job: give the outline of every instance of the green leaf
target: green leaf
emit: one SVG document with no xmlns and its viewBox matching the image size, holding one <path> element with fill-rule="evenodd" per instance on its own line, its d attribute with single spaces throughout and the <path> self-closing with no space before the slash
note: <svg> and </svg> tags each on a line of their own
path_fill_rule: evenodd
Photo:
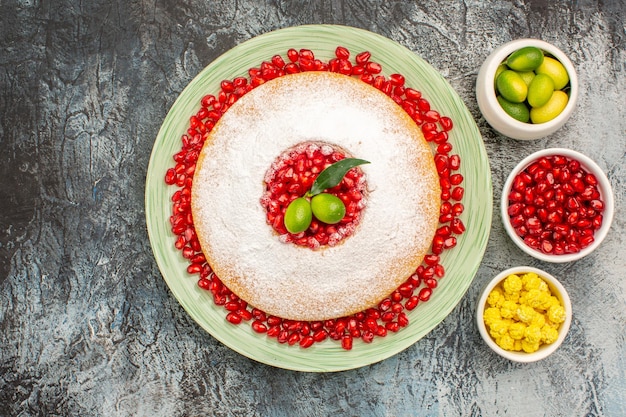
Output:
<svg viewBox="0 0 626 417">
<path fill-rule="evenodd" d="M 347 172 L 353 167 L 364 164 L 369 164 L 370 162 L 362 159 L 352 158 L 345 158 L 329 166 L 320 173 L 314 182 L 310 190 L 306 195 L 310 197 L 318 194 L 327 189 L 334 187 L 340 183 Z"/>
</svg>

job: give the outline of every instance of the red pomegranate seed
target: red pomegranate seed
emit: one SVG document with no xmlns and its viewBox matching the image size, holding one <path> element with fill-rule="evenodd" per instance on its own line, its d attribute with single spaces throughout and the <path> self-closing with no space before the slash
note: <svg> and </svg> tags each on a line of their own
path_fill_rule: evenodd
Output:
<svg viewBox="0 0 626 417">
<path fill-rule="evenodd" d="M 230 323 L 235 324 L 240 324 L 242 320 L 241 316 L 235 312 L 231 312 L 226 315 L 226 318 Z"/>
<path fill-rule="evenodd" d="M 325 340 L 328 336 L 328 334 L 326 330 L 322 329 L 318 330 L 312 336 L 315 342 L 321 342 Z"/>
<path fill-rule="evenodd" d="M 420 98 L 416 100 L 418 109 L 423 113 L 425 113 L 429 111 L 431 109 L 430 104 L 427 100 L 423 98 Z"/>
<path fill-rule="evenodd" d="M 453 148 L 451 144 L 448 142 L 444 142 L 446 143 L 440 144 L 437 148 L 437 153 L 441 154 L 445 154 L 449 153 L 452 149 Z"/>
<path fill-rule="evenodd" d="M 254 331 L 258 333 L 264 333 L 268 331 L 268 329 L 266 325 L 264 324 L 262 320 L 256 320 L 252 322 L 251 326 Z"/>
<path fill-rule="evenodd" d="M 351 350 L 353 346 L 353 337 L 350 335 L 344 335 L 343 337 L 342 335 L 341 342 L 342 348 L 346 350 Z"/>
<path fill-rule="evenodd" d="M 371 53 L 367 51 L 365 51 L 356 55 L 356 56 L 355 60 L 357 64 L 362 66 L 368 62 L 371 56 Z"/>
<path fill-rule="evenodd" d="M 301 338 L 301 336 L 299 333 L 295 332 L 296 333 L 293 333 L 288 336 L 287 343 L 291 346 L 292 346 L 299 342 Z"/>
<path fill-rule="evenodd" d="M 444 116 L 439 119 L 439 123 L 444 131 L 449 131 L 453 128 L 453 124 L 452 119 L 446 116 Z"/>
<path fill-rule="evenodd" d="M 416 296 L 412 296 L 406 301 L 405 306 L 405 308 L 410 311 L 414 309 L 418 304 L 420 300 L 418 296 L 414 295 Z"/>
<path fill-rule="evenodd" d="M 454 200 L 458 201 L 462 200 L 464 193 L 464 188 L 459 186 L 456 187 L 451 190 L 451 198 Z"/>
<path fill-rule="evenodd" d="M 279 337 L 277 336 L 281 333 L 281 329 L 280 326 L 276 325 L 271 327 L 267 330 L 267 336 L 272 337 Z"/>
<path fill-rule="evenodd" d="M 387 322 L 386 324 L 385 322 L 385 327 L 388 331 L 397 332 L 399 331 L 400 327 L 398 323 L 396 322 Z"/>
<path fill-rule="evenodd" d="M 204 278 L 200 278 L 198 281 L 198 286 L 203 289 L 205 290 L 209 290 L 211 283 L 208 279 Z"/>
<path fill-rule="evenodd" d="M 284 344 L 289 340 L 290 335 L 288 331 L 286 330 L 280 330 L 277 336 L 277 340 L 279 343 Z"/>
<path fill-rule="evenodd" d="M 435 123 L 439 121 L 440 120 L 440 116 L 438 112 L 434 110 L 429 110 L 425 112 L 423 116 L 425 121 L 428 123 Z"/>
<path fill-rule="evenodd" d="M 364 65 L 367 72 L 374 75 L 378 74 L 382 71 L 382 67 L 380 64 L 373 62 L 368 61 L 365 65 Z"/>
<path fill-rule="evenodd" d="M 370 331 L 364 331 L 363 333 L 362 331 L 361 339 L 366 343 L 370 343 L 373 341 L 374 337 L 374 332 Z"/>
<path fill-rule="evenodd" d="M 392 85 L 399 86 L 403 86 L 405 82 L 405 79 L 403 75 L 399 74 L 392 74 L 389 76 L 389 80 Z"/>
<path fill-rule="evenodd" d="M 420 301 L 425 302 L 429 300 L 432 294 L 432 289 L 427 287 L 421 289 L 418 296 Z"/>
<path fill-rule="evenodd" d="M 310 347 L 314 344 L 315 340 L 312 336 L 304 336 L 300 342 L 300 347 L 304 348 L 305 349 Z"/>
<path fill-rule="evenodd" d="M 595 239 L 593 235 L 590 235 L 581 237 L 579 243 L 581 248 L 585 248 L 595 241 Z"/>
</svg>

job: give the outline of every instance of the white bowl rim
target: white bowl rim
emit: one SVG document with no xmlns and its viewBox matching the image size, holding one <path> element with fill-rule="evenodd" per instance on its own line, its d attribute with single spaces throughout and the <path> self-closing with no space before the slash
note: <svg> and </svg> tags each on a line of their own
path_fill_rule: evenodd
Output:
<svg viewBox="0 0 626 417">
<path fill-rule="evenodd" d="M 520 135 L 511 135 L 513 139 L 530 140 L 541 138 L 552 133 L 562 126 L 569 118 L 577 102 L 579 90 L 577 73 L 571 61 L 559 48 L 554 45 L 539 39 L 525 38 L 514 40 L 497 47 L 485 60 L 479 72 L 477 80 L 477 90 L 485 88 L 486 93 L 481 98 L 481 93 L 477 91 L 477 96 L 479 107 L 487 106 L 493 110 L 501 124 L 507 125 L 509 129 L 519 131 Z M 486 80 L 494 80 L 497 68 L 511 53 L 526 46 L 534 46 L 547 52 L 563 64 L 568 74 L 570 89 L 568 102 L 564 110 L 552 120 L 538 124 L 527 123 L 516 120 L 505 112 L 498 103 L 494 83 Z"/>
<path fill-rule="evenodd" d="M 572 308 L 571 301 L 567 292 L 563 285 L 552 275 L 543 270 L 534 267 L 526 266 L 518 266 L 510 268 L 499 273 L 486 284 L 480 295 L 476 309 L 476 320 L 480 335 L 485 342 L 494 352 L 503 357 L 512 361 L 524 363 L 531 363 L 545 358 L 550 355 L 560 347 L 566 337 L 570 327 L 572 319 Z M 544 280 L 548 285 L 553 293 L 560 301 L 566 313 L 566 318 L 559 328 L 559 335 L 556 341 L 551 344 L 540 346 L 539 350 L 531 353 L 522 352 L 508 351 L 498 346 L 488 332 L 483 318 L 486 302 L 489 294 L 494 287 L 509 275 L 514 274 L 529 273 L 534 272 Z"/>
<path fill-rule="evenodd" d="M 527 254 L 546 262 L 559 263 L 571 262 L 582 258 L 594 251 L 600 245 L 607 235 L 612 223 L 614 212 L 614 199 L 611 184 L 603 170 L 592 159 L 577 151 L 565 148 L 549 148 L 532 153 L 518 163 L 509 175 L 502 189 L 501 204 L 501 217 L 505 230 L 514 243 Z M 555 255 L 545 254 L 528 246 L 516 233 L 509 221 L 508 208 L 509 204 L 508 195 L 515 177 L 530 164 L 541 157 L 562 155 L 579 161 L 584 169 L 595 175 L 598 181 L 600 195 L 605 205 L 602 226 L 594 234 L 594 242 L 577 253 L 571 254 Z"/>
</svg>

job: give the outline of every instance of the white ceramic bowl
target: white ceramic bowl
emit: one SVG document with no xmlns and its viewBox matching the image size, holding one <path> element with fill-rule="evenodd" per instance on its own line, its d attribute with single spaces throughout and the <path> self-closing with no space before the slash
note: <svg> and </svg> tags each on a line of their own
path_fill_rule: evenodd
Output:
<svg viewBox="0 0 626 417">
<path fill-rule="evenodd" d="M 510 173 L 504 185 L 501 200 L 501 215 L 504 227 L 508 235 L 518 247 L 528 254 L 543 261 L 561 263 L 575 261 L 587 255 L 596 249 L 602 242 L 610 229 L 614 213 L 614 199 L 611 185 L 605 174 L 597 164 L 587 156 L 573 150 L 562 148 L 552 148 L 536 152 L 523 159 Z M 594 234 L 594 242 L 579 252 L 575 253 L 557 255 L 544 253 L 528 246 L 516 232 L 511 224 L 508 212 L 509 202 L 508 197 L 516 176 L 541 157 L 559 155 L 579 161 L 584 170 L 595 175 L 598 181 L 598 189 L 601 199 L 604 203 L 604 208 L 602 225 Z"/>
<path fill-rule="evenodd" d="M 538 139 L 550 135 L 564 125 L 571 115 L 576 105 L 579 90 L 577 74 L 574 67 L 568 57 L 559 49 L 553 45 L 537 39 L 518 39 L 505 44 L 494 50 L 483 63 L 479 71 L 476 84 L 476 94 L 479 107 L 487 122 L 496 130 L 504 135 L 515 139 L 526 140 Z M 552 56 L 563 64 L 568 74 L 570 81 L 569 100 L 564 110 L 555 118 L 547 122 L 539 124 L 526 123 L 516 120 L 505 112 L 497 101 L 495 87 L 495 74 L 498 67 L 512 52 L 527 46 L 537 47 Z"/>
<path fill-rule="evenodd" d="M 569 330 L 572 318 L 572 311 L 571 302 L 567 292 L 560 282 L 553 276 L 544 271 L 536 268 L 525 266 L 519 266 L 503 271 L 491 280 L 484 288 L 478 300 L 476 311 L 476 321 L 481 336 L 487 345 L 495 352 L 499 355 L 512 361 L 525 363 L 534 362 L 545 358 L 557 350 L 564 340 Z M 564 321 L 560 326 L 558 330 L 559 335 L 556 341 L 550 344 L 542 344 L 537 351 L 530 353 L 505 350 L 499 346 L 490 335 L 486 327 L 483 317 L 488 297 L 493 288 L 495 287 L 508 276 L 512 274 L 520 274 L 530 272 L 534 272 L 544 280 L 548 285 L 552 294 L 559 299 L 566 313 L 566 317 Z"/>
</svg>

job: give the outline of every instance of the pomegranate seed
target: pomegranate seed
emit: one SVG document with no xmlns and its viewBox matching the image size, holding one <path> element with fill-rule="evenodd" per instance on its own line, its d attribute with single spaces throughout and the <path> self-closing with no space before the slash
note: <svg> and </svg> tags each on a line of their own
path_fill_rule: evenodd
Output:
<svg viewBox="0 0 626 417">
<path fill-rule="evenodd" d="M 585 248 L 595 241 L 593 240 L 595 240 L 593 235 L 590 235 L 581 237 L 579 242 L 581 249 L 584 248 Z"/>
<path fill-rule="evenodd" d="M 456 218 L 451 221 L 450 230 L 451 228 L 452 233 L 459 235 L 465 232 L 465 227 L 463 223 L 460 219 Z"/>
<path fill-rule="evenodd" d="M 524 204 L 519 203 L 510 204 L 507 210 L 509 216 L 514 217 L 520 215 L 525 207 Z"/>
<path fill-rule="evenodd" d="M 291 346 L 292 346 L 299 342 L 301 338 L 301 336 L 300 334 L 296 332 L 297 333 L 293 333 L 288 336 L 287 343 Z"/>
<path fill-rule="evenodd" d="M 425 302 L 429 300 L 432 294 L 432 289 L 427 287 L 421 289 L 418 296 L 420 301 Z"/>
<path fill-rule="evenodd" d="M 251 326 L 254 331 L 258 333 L 266 333 L 268 330 L 267 326 L 264 324 L 262 320 L 256 320 L 252 322 Z"/>
<path fill-rule="evenodd" d="M 347 350 L 351 350 L 353 346 L 353 337 L 350 335 L 344 335 L 341 339 L 341 344 L 343 349 Z"/>
<path fill-rule="evenodd" d="M 428 123 L 435 123 L 439 121 L 440 120 L 440 116 L 438 112 L 434 110 L 429 110 L 425 112 L 423 116 L 425 121 Z"/>
<path fill-rule="evenodd" d="M 312 336 L 315 342 L 321 342 L 325 340 L 328 336 L 328 334 L 326 330 L 322 329 L 318 330 Z"/>
<path fill-rule="evenodd" d="M 460 167 L 461 160 L 458 154 L 454 154 L 456 155 L 451 155 L 449 158 L 449 166 L 451 170 L 458 170 Z"/>
<path fill-rule="evenodd" d="M 451 190 L 451 198 L 454 200 L 458 201 L 462 200 L 464 193 L 464 188 L 459 186 L 456 187 Z"/>
<path fill-rule="evenodd" d="M 414 309 L 418 304 L 420 299 L 419 298 L 418 296 L 412 296 L 407 300 L 405 304 L 405 308 L 410 311 Z"/>
<path fill-rule="evenodd" d="M 299 343 L 301 348 L 305 348 L 304 349 L 311 347 L 315 341 L 315 339 L 311 336 L 306 336 L 302 338 Z"/>
<path fill-rule="evenodd" d="M 452 149 L 452 145 L 448 142 L 441 144 L 437 147 L 437 153 L 441 154 L 445 154 L 449 153 Z"/>
<path fill-rule="evenodd" d="M 437 280 L 434 278 L 429 278 L 424 280 L 425 285 L 429 288 L 433 289 L 437 287 Z"/>
<path fill-rule="evenodd" d="M 372 342 L 374 337 L 374 333 L 371 331 L 364 331 L 361 336 L 361 339 L 366 343 L 370 343 Z"/>
<path fill-rule="evenodd" d="M 204 278 L 200 278 L 198 281 L 198 286 L 203 289 L 205 290 L 209 290 L 211 283 L 208 279 Z"/>
<path fill-rule="evenodd" d="M 286 330 L 280 330 L 277 336 L 277 340 L 279 343 L 284 344 L 289 340 L 290 335 L 288 331 Z"/>
<path fill-rule="evenodd" d="M 267 336 L 272 337 L 278 337 L 281 331 L 280 326 L 276 325 L 278 326 L 273 326 L 268 329 L 267 332 Z"/>
<path fill-rule="evenodd" d="M 392 85 L 399 86 L 403 86 L 405 82 L 405 79 L 403 75 L 395 73 L 396 74 L 392 74 L 389 76 L 389 80 Z"/>
<path fill-rule="evenodd" d="M 444 116 L 439 119 L 439 123 L 444 131 L 449 131 L 452 129 L 453 125 L 452 119 L 446 116 Z"/>
<path fill-rule="evenodd" d="M 387 322 L 386 324 L 385 322 L 385 327 L 388 331 L 397 332 L 399 331 L 400 327 L 398 323 L 396 322 Z"/>
<path fill-rule="evenodd" d="M 235 324 L 240 324 L 242 320 L 241 316 L 235 312 L 231 312 L 226 315 L 226 318 L 230 323 Z"/>
<path fill-rule="evenodd" d="M 430 104 L 427 100 L 423 98 L 420 98 L 416 100 L 418 109 L 423 113 L 425 113 L 429 111 L 431 109 Z"/>
<path fill-rule="evenodd" d="M 379 74 L 382 70 L 382 68 L 380 64 L 373 62 L 369 62 L 369 61 L 365 64 L 365 68 L 368 73 L 373 74 Z"/>
<path fill-rule="evenodd" d="M 357 64 L 362 66 L 368 62 L 371 56 L 371 53 L 367 51 L 365 51 L 358 54 L 357 55 L 355 59 L 355 60 Z"/>
</svg>

